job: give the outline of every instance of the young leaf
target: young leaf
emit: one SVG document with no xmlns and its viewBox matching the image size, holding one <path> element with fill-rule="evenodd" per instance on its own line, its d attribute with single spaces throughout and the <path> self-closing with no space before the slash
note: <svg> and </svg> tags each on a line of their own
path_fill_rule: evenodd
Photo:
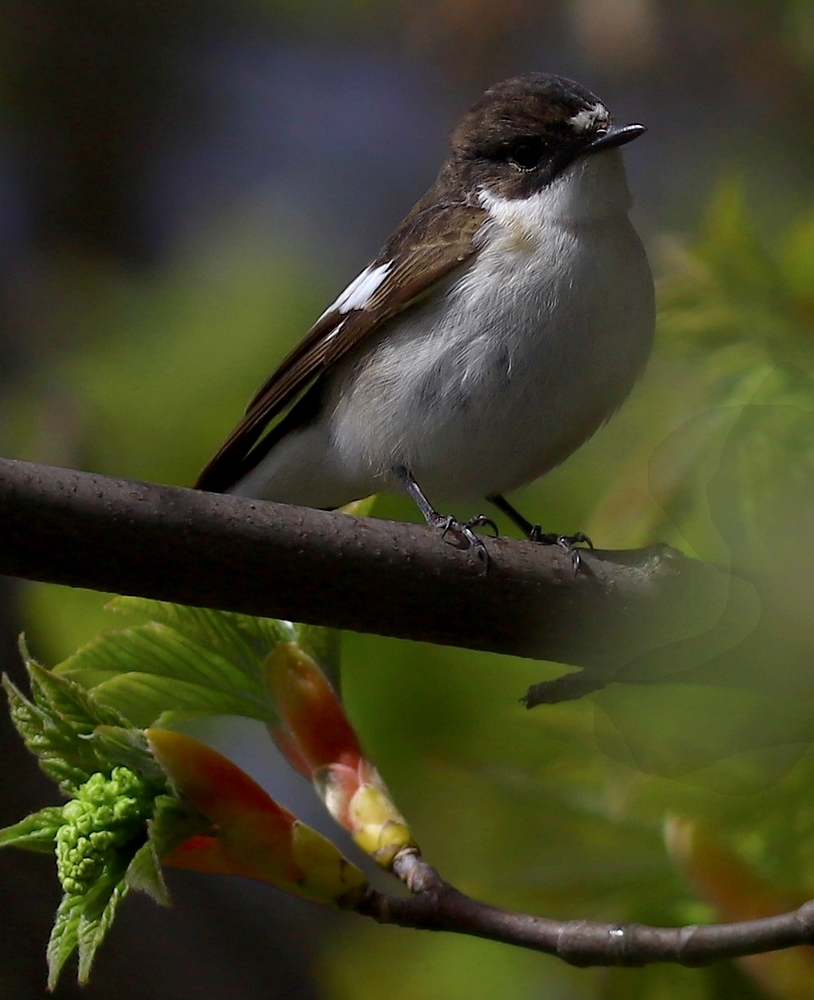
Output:
<svg viewBox="0 0 814 1000">
<path fill-rule="evenodd" d="M 176 847 L 193 836 L 209 830 L 212 826 L 207 819 L 179 805 L 178 800 L 169 795 L 160 795 L 155 798 L 153 818 L 147 823 L 148 840 L 136 853 L 126 871 L 125 880 L 130 888 L 145 892 L 161 905 L 170 905 L 170 899 L 161 867 L 160 861 Z"/>
<path fill-rule="evenodd" d="M 170 627 L 190 640 L 203 643 L 239 666 L 248 673 L 259 676 L 258 662 L 278 641 L 290 641 L 296 637 L 297 626 L 287 622 L 162 602 L 130 597 L 116 597 L 106 607 L 125 613 L 137 614 Z"/>
<path fill-rule="evenodd" d="M 113 922 L 118 907 L 128 893 L 128 885 L 120 880 L 107 896 L 104 906 L 100 911 L 89 911 L 87 905 L 80 918 L 76 933 L 79 961 L 77 981 L 82 985 L 87 984 L 95 955 Z"/>
<path fill-rule="evenodd" d="M 149 838 L 135 854 L 126 872 L 125 881 L 131 889 L 144 892 L 149 895 L 158 903 L 165 906 L 170 905 L 170 898 L 160 865 L 160 861 L 153 841 Z"/>
<path fill-rule="evenodd" d="M 209 686 L 146 673 L 132 672 L 114 677 L 92 688 L 95 696 L 99 701 L 112 707 L 116 706 L 126 711 L 132 723 L 140 728 L 148 728 L 160 718 L 168 725 L 168 719 L 183 719 L 201 715 L 235 714 L 264 721 L 274 717 L 269 706 L 252 697 L 245 697 L 239 692 L 213 688 Z"/>
<path fill-rule="evenodd" d="M 263 674 L 262 661 L 279 642 L 296 642 L 312 655 L 330 675 L 338 673 L 341 633 L 337 630 L 270 619 L 123 596 L 113 599 L 106 605 L 109 609 L 125 613 L 138 614 L 170 627 L 191 641 L 201 643 L 221 654 L 247 674 L 262 679 Z M 368 506 L 359 514 L 366 513 L 375 497 L 362 502 Z"/>
<path fill-rule="evenodd" d="M 63 823 L 62 806 L 53 806 L 44 808 L 30 815 L 16 824 L 0 830 L 0 847 L 6 847 L 10 846 L 39 852 L 52 853 L 54 849 L 54 845 L 57 831 Z"/>
<path fill-rule="evenodd" d="M 94 691 L 94 701 L 125 714 L 134 725 L 147 726 L 169 713 L 176 717 L 204 714 L 237 714 L 266 721 L 274 716 L 261 680 L 261 661 L 270 649 L 294 628 L 283 623 L 178 606 L 120 599 L 114 606 L 154 611 L 164 621 L 154 621 L 101 635 L 54 669 L 56 673 Z"/>
<path fill-rule="evenodd" d="M 163 784 L 164 780 L 163 772 L 150 753 L 143 730 L 120 726 L 108 726 L 102 725 L 95 728 L 91 738 L 100 757 L 104 757 L 109 763 L 121 765 L 135 771 L 145 779 Z"/>
<path fill-rule="evenodd" d="M 56 914 L 55 920 L 47 947 L 46 955 L 48 967 L 48 990 L 53 991 L 56 986 L 62 969 L 68 958 L 72 955 L 78 944 L 78 937 L 83 905 L 83 897 L 65 893 Z"/>
<path fill-rule="evenodd" d="M 79 734 L 56 716 L 27 699 L 6 676 L 2 682 L 8 698 L 12 720 L 29 750 L 38 757 L 40 768 L 58 784 L 61 790 L 68 794 L 81 785 L 99 768 L 99 759 L 90 743 L 79 738 Z"/>
<path fill-rule="evenodd" d="M 88 695 L 85 688 L 69 679 L 45 668 L 26 655 L 25 662 L 31 684 L 32 695 L 35 703 L 51 715 L 58 716 L 60 720 L 76 732 L 90 733 L 97 724 L 122 725 L 127 721 L 119 713 L 110 710 Z"/>
</svg>

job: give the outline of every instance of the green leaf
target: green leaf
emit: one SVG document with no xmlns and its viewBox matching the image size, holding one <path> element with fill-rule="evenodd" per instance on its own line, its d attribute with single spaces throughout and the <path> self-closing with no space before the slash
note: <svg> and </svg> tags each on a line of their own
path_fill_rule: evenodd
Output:
<svg viewBox="0 0 814 1000">
<path fill-rule="evenodd" d="M 122 765 L 131 769 L 150 781 L 159 781 L 162 785 L 166 782 L 164 773 L 150 752 L 143 730 L 117 726 L 99 726 L 93 731 L 92 740 L 100 757 L 105 757 L 109 762 Z"/>
<path fill-rule="evenodd" d="M 25 697 L 5 673 L 2 679 L 3 686 L 9 703 L 10 715 L 15 727 L 25 742 L 29 747 L 31 741 L 41 738 L 49 724 L 48 715 L 40 709 Z"/>
<path fill-rule="evenodd" d="M 77 732 L 53 714 L 29 701 L 5 675 L 2 682 L 8 698 L 12 720 L 29 750 L 38 757 L 40 768 L 58 784 L 62 791 L 69 793 L 88 780 L 91 774 L 100 769 L 100 762 L 92 745 L 86 740 L 82 740 Z"/>
<path fill-rule="evenodd" d="M 59 674 L 70 677 L 89 668 L 113 675 L 132 671 L 155 674 L 210 686 L 231 689 L 237 680 L 245 682 L 240 661 L 236 662 L 207 643 L 204 637 L 192 638 L 160 622 L 151 622 L 102 635 L 56 668 Z"/>
<path fill-rule="evenodd" d="M 118 597 L 107 606 L 116 611 L 148 617 L 152 620 L 100 635 L 56 667 L 49 675 L 70 681 L 93 693 L 91 706 L 118 714 L 134 725 L 146 727 L 160 721 L 163 726 L 196 715 L 234 714 L 267 722 L 276 719 L 263 682 L 263 661 L 279 641 L 299 641 L 336 680 L 339 666 L 339 632 L 280 621 L 136 598 Z M 66 694 L 58 689 L 51 697 Z"/>
<path fill-rule="evenodd" d="M 200 714 L 236 714 L 267 721 L 275 717 L 261 679 L 261 660 L 279 640 L 295 635 L 293 627 L 273 621 L 153 602 L 136 601 L 137 610 L 153 612 L 165 620 L 150 622 L 102 635 L 55 668 L 56 673 L 92 690 L 95 702 L 124 714 L 131 723 L 147 727 L 168 711 L 179 717 Z M 121 600 L 115 605 L 129 610 L 133 602 Z"/>
<path fill-rule="evenodd" d="M 189 682 L 134 672 L 110 680 L 93 689 L 96 697 L 102 702 L 127 708 L 128 714 L 135 724 L 144 728 L 161 723 L 165 728 L 172 719 L 183 719 L 201 715 L 218 715 L 235 714 L 267 721 L 275 717 L 270 707 L 263 711 L 257 701 Z"/>
<path fill-rule="evenodd" d="M 129 847 L 124 850 L 119 850 L 112 861 L 94 883 L 82 897 L 84 901 L 82 920 L 93 924 L 102 918 L 114 893 L 124 885 L 124 879 L 126 871 L 135 855 L 137 847 Z"/>
<path fill-rule="evenodd" d="M 155 845 L 152 839 L 148 839 L 136 853 L 126 871 L 125 880 L 127 884 L 131 889 L 144 892 L 152 897 L 158 904 L 166 906 L 170 905 L 170 898 L 161 868 Z"/>
<path fill-rule="evenodd" d="M 191 836 L 212 830 L 209 820 L 181 805 L 172 795 L 160 795 L 155 798 L 155 811 L 152 819 L 147 823 L 148 841 L 136 853 L 126 873 L 126 881 L 132 889 L 145 892 L 162 905 L 170 905 L 170 899 L 159 861 Z"/>
<path fill-rule="evenodd" d="M 33 660 L 27 659 L 26 664 L 31 682 L 33 699 L 38 706 L 53 716 L 58 716 L 60 720 L 77 733 L 90 734 L 98 724 L 116 726 L 126 725 L 127 721 L 117 712 L 111 710 L 88 694 L 87 689 L 66 677 L 48 670 Z"/>
<path fill-rule="evenodd" d="M 336 681 L 339 675 L 341 634 L 339 630 L 212 610 L 129 597 L 116 597 L 106 607 L 120 612 L 141 614 L 173 628 L 192 642 L 202 643 L 219 653 L 247 675 L 263 682 L 262 662 L 278 642 L 295 641 L 319 662 L 320 666 Z M 362 516 L 372 508 L 375 496 L 358 503 L 364 508 L 354 512 Z M 235 714 L 245 714 L 237 710 Z"/>
<path fill-rule="evenodd" d="M 48 967 L 48 990 L 53 991 L 57 984 L 62 968 L 77 947 L 79 927 L 82 915 L 83 897 L 65 894 L 60 903 L 47 947 L 46 955 Z"/>
<path fill-rule="evenodd" d="M 204 817 L 179 804 L 176 798 L 170 795 L 160 795 L 155 798 L 153 818 L 147 824 L 148 840 L 136 853 L 127 869 L 125 877 L 128 884 L 132 889 L 145 892 L 162 905 L 169 905 L 170 901 L 159 860 L 191 836 L 211 829 L 211 823 Z"/>
<path fill-rule="evenodd" d="M 297 640 L 296 625 L 282 621 L 144 599 L 123 596 L 112 599 L 107 606 L 111 610 L 143 616 L 172 628 L 189 639 L 204 643 L 227 658 L 249 674 L 260 676 L 258 664 L 277 642 Z"/>
<path fill-rule="evenodd" d="M 128 886 L 124 881 L 120 881 L 110 891 L 100 912 L 92 909 L 86 904 L 79 921 L 76 934 L 79 958 L 78 981 L 81 985 L 87 984 L 96 952 L 102 943 L 113 922 L 118 907 L 128 893 Z"/>
<path fill-rule="evenodd" d="M 15 847 L 40 852 L 53 853 L 56 833 L 63 822 L 62 807 L 58 806 L 44 808 L 30 815 L 16 824 L 0 830 L 0 847 Z"/>
<path fill-rule="evenodd" d="M 795 571 L 795 564 L 802 566 L 809 563 L 814 551 L 814 542 L 810 528 L 809 506 L 814 482 L 814 379 L 792 365 L 781 366 L 764 391 L 756 394 L 754 402 L 744 407 L 721 450 L 718 470 L 708 485 L 710 508 L 717 527 L 732 551 L 733 564 L 770 576 L 784 577 L 788 584 L 789 573 L 799 578 L 787 589 L 806 596 L 802 600 L 808 603 L 810 593 L 804 573 Z M 811 614 L 807 606 L 803 618 Z"/>
<path fill-rule="evenodd" d="M 95 772 L 104 769 L 107 762 L 87 739 L 100 722 L 119 726 L 124 720 L 120 714 L 99 703 L 84 687 L 43 667 L 30 657 L 22 637 L 20 649 L 31 683 L 32 701 L 25 697 L 8 678 L 3 678 L 13 721 L 29 749 L 37 756 L 42 770 L 58 783 L 63 791 L 70 792 L 82 784 Z"/>
</svg>

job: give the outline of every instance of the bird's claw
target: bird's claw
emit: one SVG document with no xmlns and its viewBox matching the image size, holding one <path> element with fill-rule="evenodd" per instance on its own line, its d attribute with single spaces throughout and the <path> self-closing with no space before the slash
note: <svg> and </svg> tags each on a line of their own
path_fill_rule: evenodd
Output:
<svg viewBox="0 0 814 1000">
<path fill-rule="evenodd" d="M 499 537 L 499 531 L 496 522 L 487 516 L 480 514 L 471 518 L 465 523 L 465 527 L 472 529 L 476 527 L 489 527 L 493 530 L 495 538 Z"/>
<path fill-rule="evenodd" d="M 435 526 L 440 529 L 442 538 L 451 533 L 466 542 L 466 547 L 473 549 L 484 566 L 484 571 L 488 570 L 491 559 L 482 539 L 474 532 L 473 527 L 492 526 L 496 538 L 498 534 L 497 524 L 489 518 L 479 514 L 465 522 L 460 522 L 452 516 L 440 516 Z"/>
<path fill-rule="evenodd" d="M 531 541 L 546 545 L 556 545 L 561 548 L 570 556 L 575 574 L 578 572 L 581 562 L 579 550 L 576 546 L 582 544 L 593 550 L 593 544 L 590 538 L 582 532 L 578 532 L 570 536 L 542 532 L 540 525 L 534 525 L 529 537 Z"/>
</svg>

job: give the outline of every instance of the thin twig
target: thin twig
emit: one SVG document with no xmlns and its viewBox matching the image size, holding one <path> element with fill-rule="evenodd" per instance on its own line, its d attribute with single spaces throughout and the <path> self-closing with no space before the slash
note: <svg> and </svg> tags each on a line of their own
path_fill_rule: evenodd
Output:
<svg viewBox="0 0 814 1000">
<path fill-rule="evenodd" d="M 471 899 L 445 882 L 415 849 L 407 849 L 397 859 L 394 870 L 413 894 L 405 899 L 371 889 L 358 911 L 382 923 L 427 930 L 444 930 L 510 944 L 550 954 L 576 966 L 639 966 L 656 962 L 671 962 L 694 967 L 727 958 L 761 953 L 814 943 L 814 901 L 808 902 L 795 911 L 761 919 L 726 924 L 694 925 L 677 928 L 602 923 L 585 920 L 559 921 L 507 910 Z"/>
</svg>

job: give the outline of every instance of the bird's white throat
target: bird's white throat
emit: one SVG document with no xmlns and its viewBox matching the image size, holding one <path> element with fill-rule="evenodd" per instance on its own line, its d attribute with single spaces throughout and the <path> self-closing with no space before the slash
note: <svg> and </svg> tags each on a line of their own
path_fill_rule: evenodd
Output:
<svg viewBox="0 0 814 1000">
<path fill-rule="evenodd" d="M 570 225 L 586 224 L 626 213 L 633 206 L 620 151 L 612 149 L 579 160 L 539 191 L 525 198 L 510 199 L 493 193 L 484 188 L 478 193 L 479 201 L 493 220 L 528 238 L 543 232 L 551 224 Z"/>
</svg>

